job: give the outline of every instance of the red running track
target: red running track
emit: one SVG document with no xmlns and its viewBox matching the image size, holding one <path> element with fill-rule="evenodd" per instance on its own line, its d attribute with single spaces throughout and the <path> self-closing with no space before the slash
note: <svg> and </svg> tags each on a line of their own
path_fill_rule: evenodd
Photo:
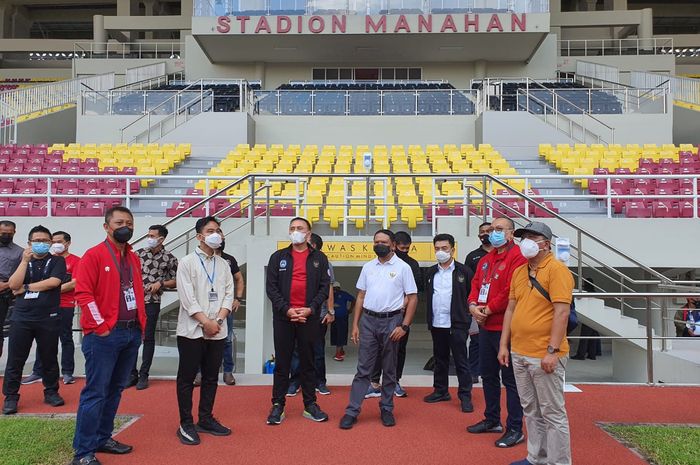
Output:
<svg viewBox="0 0 700 465">
<path fill-rule="evenodd" d="M 270 404 L 271 386 L 220 386 L 214 412 L 220 421 L 233 429 L 233 435 L 222 438 L 203 434 L 200 446 L 181 446 L 175 434 L 178 422 L 174 381 L 151 380 L 151 388 L 143 391 L 126 390 L 119 413 L 141 415 L 140 419 L 118 435 L 118 439 L 135 447 L 134 453 L 126 456 L 99 455 L 99 459 L 106 465 L 157 465 L 243 463 L 247 465 L 268 464 L 288 464 L 368 465 L 373 463 L 430 464 L 506 464 L 525 457 L 525 444 L 506 450 L 496 448 L 493 444 L 498 435 L 471 435 L 464 430 L 466 426 L 481 420 L 484 404 L 481 388 L 474 390 L 475 413 L 465 414 L 460 412 L 454 388 L 452 401 L 428 405 L 421 398 L 430 392 L 430 388 L 408 388 L 409 397 L 395 400 L 397 427 L 385 428 L 380 423 L 377 399 L 367 399 L 358 423 L 349 431 L 340 430 L 337 425 L 348 399 L 349 387 L 331 387 L 332 396 L 319 396 L 319 404 L 330 416 L 330 422 L 318 424 L 303 418 L 301 394 L 294 398 L 288 398 L 285 421 L 277 427 L 264 424 Z M 697 404 L 700 393 L 699 387 L 666 387 L 579 385 L 583 392 L 566 394 L 567 408 L 571 425 L 574 463 L 578 465 L 641 465 L 646 463 L 598 428 L 596 422 L 698 423 L 700 418 L 696 410 L 687 406 Z M 66 398 L 66 406 L 54 409 L 43 404 L 41 383 L 21 388 L 20 413 L 68 413 L 76 411 L 79 392 L 82 385 L 81 379 L 76 385 L 61 386 L 61 394 Z"/>
</svg>

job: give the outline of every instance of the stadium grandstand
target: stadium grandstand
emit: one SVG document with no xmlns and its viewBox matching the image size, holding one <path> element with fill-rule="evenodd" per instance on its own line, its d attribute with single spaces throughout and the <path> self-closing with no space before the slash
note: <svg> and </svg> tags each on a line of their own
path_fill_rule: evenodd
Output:
<svg viewBox="0 0 700 465">
<path fill-rule="evenodd" d="M 692 0 L 150 0 L 0 0 L 0 218 L 16 222 L 18 245 L 37 223 L 72 234 L 72 252 L 79 255 L 104 239 L 104 213 L 113 206 L 126 206 L 135 214 L 134 248 L 144 247 L 149 225 L 165 224 L 170 231 L 165 245 L 179 260 L 197 247 L 195 219 L 213 214 L 222 220 L 227 252 L 236 257 L 245 278 L 245 302 L 235 316 L 234 356 L 239 384 L 269 384 L 264 366 L 274 352 L 271 303 L 266 295 L 266 265 L 271 254 L 288 243 L 289 220 L 300 215 L 311 222 L 343 288 L 353 294 L 362 265 L 372 257 L 371 236 L 381 228 L 407 231 L 413 239 L 411 254 L 424 268 L 435 264 L 432 237 L 441 232 L 455 236 L 458 261 L 479 245 L 479 224 L 506 216 L 520 226 L 540 220 L 554 231 L 553 249 L 574 275 L 578 320 L 599 334 L 600 354 L 595 361 L 570 361 L 566 381 L 585 391 L 587 383 L 700 385 L 700 338 L 676 337 L 681 307 L 700 295 L 700 248 L 693 242 L 700 232 L 700 6 Z M 176 330 L 179 304 L 177 291 L 164 292 L 151 377 L 173 379 L 178 367 Z M 421 296 L 407 351 L 405 385 L 430 388 L 424 365 L 434 352 L 426 320 L 425 296 Z M 332 348 L 327 349 L 329 385 L 347 387 L 355 370 L 358 350 L 350 344 L 345 363 L 333 363 Z M 610 460 L 579 449 L 574 439 L 576 463 L 643 463 L 633 454 L 611 453 Z M 82 342 L 77 311 L 73 335 L 77 346 Z M 590 423 L 617 420 L 598 411 Z M 76 376 L 84 373 L 82 354 L 77 351 Z M 584 336 L 571 334 L 572 355 Z M 587 281 L 594 283 L 592 298 L 583 292 Z M 349 451 L 366 462 L 365 451 Z M 639 422 L 658 422 L 641 414 Z M 606 451 L 617 447 L 600 440 Z M 138 402 L 128 404 L 138 414 Z"/>
</svg>

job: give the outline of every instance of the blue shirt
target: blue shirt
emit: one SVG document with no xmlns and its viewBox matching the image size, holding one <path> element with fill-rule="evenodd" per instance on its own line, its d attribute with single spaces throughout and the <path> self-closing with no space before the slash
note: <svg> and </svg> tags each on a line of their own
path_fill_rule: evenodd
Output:
<svg viewBox="0 0 700 465">
<path fill-rule="evenodd" d="M 348 315 L 348 305 L 355 300 L 354 296 L 345 291 L 341 290 L 334 290 L 334 302 L 335 318 L 346 318 Z"/>
</svg>

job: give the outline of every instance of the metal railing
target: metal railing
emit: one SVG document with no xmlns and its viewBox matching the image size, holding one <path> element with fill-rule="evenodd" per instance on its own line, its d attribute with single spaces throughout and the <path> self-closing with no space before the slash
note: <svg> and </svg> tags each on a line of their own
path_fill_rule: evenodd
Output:
<svg viewBox="0 0 700 465">
<path fill-rule="evenodd" d="M 475 90 L 440 89 L 410 90 L 288 90 L 254 91 L 254 113 L 272 115 L 339 115 L 344 116 L 365 115 L 475 115 L 479 92 Z"/>
<path fill-rule="evenodd" d="M 668 50 L 673 48 L 673 38 L 652 38 L 646 39 L 632 38 L 630 39 L 590 39 L 558 40 L 559 50 L 560 56 L 564 57 L 579 56 L 610 56 L 633 55 L 659 55 L 666 54 Z"/>
<path fill-rule="evenodd" d="M 603 64 L 588 62 L 581 60 L 577 60 L 576 65 L 576 76 L 584 76 L 610 82 L 620 82 L 619 70 L 617 67 Z"/>
<path fill-rule="evenodd" d="M 638 71 L 632 71 L 630 76 L 631 84 L 636 87 L 654 87 L 662 85 L 668 80 L 674 100 L 696 105 L 700 105 L 700 80 L 696 79 L 653 73 Z"/>
<path fill-rule="evenodd" d="M 125 79 L 127 84 L 130 84 L 166 75 L 166 62 L 159 62 L 126 69 Z"/>
<path fill-rule="evenodd" d="M 220 16 L 240 14 L 246 14 L 250 16 L 283 15 L 359 14 L 357 15 L 394 14 L 499 13 L 549 13 L 549 0 L 383 0 L 379 1 L 373 0 L 350 1 L 346 0 L 195 0 L 193 16 Z"/>
<path fill-rule="evenodd" d="M 180 41 L 176 41 L 122 42 L 74 42 L 74 57 L 80 59 L 80 58 L 91 59 L 123 59 L 127 58 L 148 59 L 180 59 L 180 49 L 181 45 Z"/>
<path fill-rule="evenodd" d="M 18 115 L 16 110 L 1 100 L 0 101 L 0 145 L 15 144 L 17 141 L 17 117 Z"/>
</svg>

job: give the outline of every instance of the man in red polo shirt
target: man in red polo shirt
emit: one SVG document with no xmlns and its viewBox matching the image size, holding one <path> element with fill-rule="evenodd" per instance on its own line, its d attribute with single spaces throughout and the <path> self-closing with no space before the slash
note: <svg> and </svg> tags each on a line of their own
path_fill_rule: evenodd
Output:
<svg viewBox="0 0 700 465">
<path fill-rule="evenodd" d="M 512 364 L 501 366 L 498 360 L 498 354 L 505 310 L 508 307 L 511 277 L 515 269 L 527 262 L 513 241 L 514 223 L 511 218 L 496 218 L 491 225 L 488 239 L 494 248 L 479 261 L 472 284 L 468 300 L 470 313 L 480 326 L 479 339 L 479 354 L 485 404 L 485 419 L 467 428 L 470 433 L 503 433 L 500 411 L 501 380 L 506 389 L 508 415 L 505 432 L 495 443 L 497 447 L 511 447 L 523 441 L 522 423 L 523 413 L 517 390 Z"/>
</svg>

